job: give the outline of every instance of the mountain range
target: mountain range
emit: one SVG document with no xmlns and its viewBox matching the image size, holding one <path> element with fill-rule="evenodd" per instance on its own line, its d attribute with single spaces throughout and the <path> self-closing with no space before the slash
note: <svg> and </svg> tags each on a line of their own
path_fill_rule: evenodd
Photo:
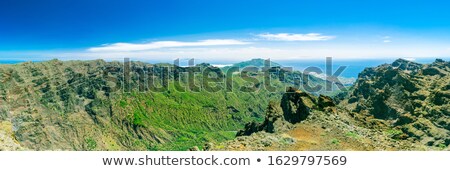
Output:
<svg viewBox="0 0 450 171">
<path fill-rule="evenodd" d="M 297 71 L 284 70 L 281 65 L 271 62 L 267 73 L 262 70 L 236 71 L 228 72 L 231 67 L 219 68 L 204 63 L 191 67 L 181 67 L 169 64 L 151 64 L 140 62 L 107 62 L 102 60 L 86 61 L 61 61 L 57 60 L 0 65 L 0 150 L 207 150 L 437 150 L 448 149 L 450 142 L 450 86 L 449 81 L 450 63 L 439 59 L 431 64 L 421 64 L 399 59 L 392 63 L 366 69 L 360 73 L 354 84 L 341 91 L 334 83 L 331 91 L 320 90 L 312 92 L 305 88 L 305 84 L 324 87 L 331 81 Z M 239 68 L 264 66 L 264 60 L 257 59 L 232 65 Z"/>
</svg>

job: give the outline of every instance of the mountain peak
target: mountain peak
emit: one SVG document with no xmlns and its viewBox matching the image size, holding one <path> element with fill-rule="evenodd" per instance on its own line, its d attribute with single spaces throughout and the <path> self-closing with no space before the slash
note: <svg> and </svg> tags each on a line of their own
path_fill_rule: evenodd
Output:
<svg viewBox="0 0 450 171">
<path fill-rule="evenodd" d="M 416 71 L 421 68 L 422 64 L 417 63 L 406 59 L 400 58 L 399 58 L 392 63 L 392 67 L 397 68 L 401 70 L 412 71 Z"/>
<path fill-rule="evenodd" d="M 417 63 L 412 61 L 414 60 L 409 60 L 405 58 L 399 58 L 393 62 L 393 64 L 400 63 L 406 63 L 404 64 L 409 63 Z"/>
<path fill-rule="evenodd" d="M 256 58 L 251 60 L 240 62 L 233 65 L 237 67 L 244 68 L 249 66 L 260 67 L 265 67 L 265 64 L 268 59 L 271 62 L 269 63 L 270 67 L 280 67 L 281 65 L 277 63 L 273 62 L 269 59 Z"/>
</svg>

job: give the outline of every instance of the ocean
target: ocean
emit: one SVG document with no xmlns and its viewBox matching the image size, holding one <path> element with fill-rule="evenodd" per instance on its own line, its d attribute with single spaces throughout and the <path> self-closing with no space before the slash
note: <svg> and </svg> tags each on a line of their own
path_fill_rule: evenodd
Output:
<svg viewBox="0 0 450 171">
<path fill-rule="evenodd" d="M 359 59 L 351 60 L 332 60 L 332 67 L 333 73 L 340 67 L 344 65 L 345 69 L 340 76 L 348 78 L 357 78 L 359 73 L 368 67 L 375 67 L 386 63 L 390 63 L 395 62 L 396 58 L 382 58 L 378 59 L 365 59 L 357 60 Z M 325 74 L 326 64 L 325 57 L 323 60 L 274 60 L 272 61 L 280 64 L 285 67 L 291 67 L 295 70 L 303 72 L 306 68 L 311 67 L 317 67 L 321 69 Z M 432 63 L 437 58 L 433 58 L 418 58 L 414 60 L 414 62 L 423 63 Z M 23 62 L 27 62 L 23 60 L 0 60 L 0 64 L 14 64 Z M 222 62 L 203 61 L 208 62 L 215 65 L 228 65 L 231 63 L 229 62 L 226 63 Z M 439 58 L 446 61 L 450 61 L 450 57 L 448 58 Z M 158 63 L 160 62 L 154 61 L 144 61 L 151 63 Z M 196 61 L 196 64 L 203 62 L 201 61 Z M 168 61 L 162 61 L 165 62 L 171 63 Z"/>
</svg>

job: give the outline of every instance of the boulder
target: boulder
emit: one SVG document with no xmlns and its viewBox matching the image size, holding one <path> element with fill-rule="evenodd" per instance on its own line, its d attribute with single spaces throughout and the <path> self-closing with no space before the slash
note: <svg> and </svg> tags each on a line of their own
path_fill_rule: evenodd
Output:
<svg viewBox="0 0 450 171">
<path fill-rule="evenodd" d="M 199 147 L 198 146 L 194 146 L 188 149 L 190 150 L 187 151 L 200 151 Z"/>
<path fill-rule="evenodd" d="M 251 122 L 246 124 L 244 130 L 240 130 L 237 134 L 236 136 L 247 136 L 257 132 L 264 131 L 270 133 L 276 133 L 283 132 L 289 130 L 292 126 L 292 125 L 284 120 L 282 111 L 280 107 L 280 106 L 273 102 L 271 102 L 266 110 L 266 114 L 265 121 L 262 123 Z"/>
<path fill-rule="evenodd" d="M 401 114 L 395 123 L 395 125 L 403 125 L 412 123 L 416 121 L 417 120 L 416 117 L 413 116 L 409 113 L 403 115 L 402 116 Z"/>
<path fill-rule="evenodd" d="M 236 136 L 248 136 L 256 132 L 258 132 L 262 131 L 262 127 L 263 127 L 262 125 L 256 122 L 250 122 L 246 124 L 245 123 L 245 127 L 244 129 L 237 132 Z"/>
<path fill-rule="evenodd" d="M 281 102 L 281 107 L 283 111 L 283 115 L 285 120 L 293 124 L 298 123 L 304 120 L 310 115 L 310 111 L 313 109 L 317 109 L 316 99 L 312 96 L 307 93 L 294 88 L 290 87 L 287 92 L 283 95 Z"/>
<path fill-rule="evenodd" d="M 326 96 L 322 95 L 319 95 L 318 102 L 318 107 L 323 110 L 324 109 L 328 107 L 335 107 L 336 105 L 331 97 Z"/>
</svg>

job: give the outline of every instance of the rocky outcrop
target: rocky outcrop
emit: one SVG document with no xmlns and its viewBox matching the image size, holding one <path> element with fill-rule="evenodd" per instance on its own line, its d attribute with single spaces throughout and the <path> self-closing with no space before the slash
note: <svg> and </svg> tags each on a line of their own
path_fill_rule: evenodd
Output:
<svg viewBox="0 0 450 171">
<path fill-rule="evenodd" d="M 318 107 L 323 110 L 323 109 L 336 107 L 336 105 L 334 101 L 331 97 L 322 95 L 319 95 L 318 100 Z"/>
<path fill-rule="evenodd" d="M 276 133 L 283 132 L 289 130 L 292 126 L 292 124 L 288 122 L 283 118 L 283 114 L 281 109 L 280 106 L 276 105 L 276 103 L 271 102 L 267 108 L 266 111 L 266 115 L 265 120 L 263 123 L 251 122 L 246 124 L 244 129 L 239 131 L 236 136 L 247 136 L 252 134 L 256 132 L 264 131 L 270 133 Z"/>
<path fill-rule="evenodd" d="M 358 80 L 352 89 L 335 97 L 340 102 L 337 106 L 334 99 L 322 95 L 314 96 L 291 87 L 283 96 L 278 109 L 276 105 L 271 104 L 267 111 L 276 111 L 281 110 L 281 112 L 266 112 L 267 118 L 263 123 L 251 122 L 237 135 L 250 135 L 248 136 L 239 136 L 234 140 L 214 146 L 209 149 L 216 150 L 299 150 L 304 149 L 311 150 L 346 150 L 350 149 L 389 150 L 448 150 L 450 143 L 450 107 L 449 103 L 450 95 L 449 91 L 450 85 L 449 79 L 450 63 L 442 60 L 437 60 L 431 64 L 422 64 L 400 59 L 393 63 L 365 69 L 359 76 Z M 280 120 L 293 125 L 292 129 L 272 134 L 267 125 Z M 286 136 L 292 139 L 289 144 L 279 140 Z"/>
<path fill-rule="evenodd" d="M 283 115 L 285 120 L 289 122 L 294 124 L 306 119 L 310 114 L 310 111 L 317 108 L 316 98 L 312 96 L 305 92 L 296 89 L 291 87 L 292 88 L 288 88 L 287 92 L 284 94 L 282 99 L 280 103 L 281 103 L 281 107 L 283 111 Z"/>
<path fill-rule="evenodd" d="M 264 123 L 251 122 L 246 124 L 244 129 L 238 132 L 236 136 L 247 136 L 257 132 L 264 131 L 270 133 L 277 133 L 284 132 L 292 128 L 293 124 L 299 123 L 304 120 L 310 115 L 312 110 L 324 110 L 330 108 L 334 108 L 335 104 L 331 98 L 327 96 L 321 95 L 317 97 L 292 87 L 291 86 L 283 96 L 281 100 L 280 105 L 276 105 L 276 103 L 270 103 L 266 111 L 266 115 Z"/>
<path fill-rule="evenodd" d="M 425 144 L 435 146 L 448 146 L 450 135 L 449 123 L 450 119 L 450 81 L 450 63 L 439 59 L 431 64 L 420 64 L 413 62 L 400 59 L 390 64 L 386 64 L 373 68 L 367 68 L 360 74 L 358 79 L 353 88 L 349 93 L 345 100 L 341 102 L 341 105 L 346 106 L 353 111 L 362 115 L 372 116 L 376 119 L 381 119 L 390 122 L 392 127 L 398 127 L 407 137 L 402 138 L 416 141 L 420 141 Z"/>
<path fill-rule="evenodd" d="M 419 71 L 421 69 L 422 65 L 422 64 L 417 63 L 403 59 L 398 59 L 392 63 L 392 67 L 397 68 L 404 71 L 415 73 Z"/>
</svg>

